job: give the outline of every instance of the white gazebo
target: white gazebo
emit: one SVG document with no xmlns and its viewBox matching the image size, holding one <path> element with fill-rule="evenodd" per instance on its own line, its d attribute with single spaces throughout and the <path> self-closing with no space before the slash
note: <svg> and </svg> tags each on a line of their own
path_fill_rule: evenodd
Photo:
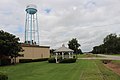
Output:
<svg viewBox="0 0 120 80">
<path fill-rule="evenodd" d="M 63 58 L 61 59 L 68 58 L 73 58 L 73 53 L 74 51 L 66 47 L 65 46 L 63 43 L 62 47 L 59 48 L 54 51 L 56 56 L 55 55 L 56 63 L 60 62 L 58 60 L 58 55 L 63 55 L 61 57 Z M 69 54 L 68 55 L 68 57 L 65 57 L 65 53 Z"/>
</svg>

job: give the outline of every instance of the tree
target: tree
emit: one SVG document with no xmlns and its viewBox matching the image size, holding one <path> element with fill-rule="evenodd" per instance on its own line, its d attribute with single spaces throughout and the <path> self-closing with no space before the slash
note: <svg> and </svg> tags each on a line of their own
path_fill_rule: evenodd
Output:
<svg viewBox="0 0 120 80">
<path fill-rule="evenodd" d="M 98 46 L 93 47 L 93 51 L 91 52 L 96 53 L 108 53 L 106 54 L 110 53 L 108 54 L 114 54 L 112 53 L 116 54 L 120 53 L 120 36 L 118 36 L 115 34 L 110 34 L 106 36 L 103 41 L 103 44 L 102 44 Z"/>
<path fill-rule="evenodd" d="M 116 34 L 111 34 L 107 35 L 104 39 L 104 45 L 107 49 L 107 52 L 110 53 L 116 53 L 117 51 L 116 50 L 118 43 L 118 38 Z"/>
<path fill-rule="evenodd" d="M 103 41 L 105 43 L 110 43 L 114 42 L 117 38 L 117 36 L 114 32 L 114 34 L 110 34 L 105 37 Z"/>
<path fill-rule="evenodd" d="M 105 53 L 105 49 L 104 44 L 101 44 L 101 45 L 93 47 L 93 49 L 92 53 L 96 54 Z"/>
<path fill-rule="evenodd" d="M 79 54 L 83 54 L 82 50 L 80 49 L 78 49 L 77 52 Z"/>
<path fill-rule="evenodd" d="M 18 52 L 22 51 L 22 48 L 20 43 L 17 41 L 21 40 L 14 35 L 7 32 L 5 32 L 2 30 L 0 30 L 0 59 L 4 59 L 5 57 L 10 58 L 8 57 L 13 58 L 17 59 L 15 58 L 18 57 L 20 54 Z"/>
<path fill-rule="evenodd" d="M 81 45 L 79 44 L 77 39 L 75 38 L 74 38 L 68 42 L 68 45 L 70 49 L 74 50 L 74 53 L 78 54 L 78 51 L 80 51 L 79 48 Z M 81 52 L 82 52 L 82 51 L 81 50 Z"/>
<path fill-rule="evenodd" d="M 54 53 L 55 49 L 50 49 L 50 58 L 53 54 L 54 56 Z"/>
</svg>

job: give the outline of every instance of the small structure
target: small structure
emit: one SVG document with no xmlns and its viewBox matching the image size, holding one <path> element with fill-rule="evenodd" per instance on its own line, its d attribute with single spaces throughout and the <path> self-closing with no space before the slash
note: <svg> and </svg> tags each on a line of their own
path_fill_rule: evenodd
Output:
<svg viewBox="0 0 120 80">
<path fill-rule="evenodd" d="M 74 51 L 66 47 L 65 46 L 63 43 L 62 47 L 59 48 L 54 51 L 56 56 L 55 55 L 56 63 L 60 62 L 59 61 L 58 57 L 61 57 L 62 59 L 67 58 L 73 58 L 73 53 Z"/>
</svg>

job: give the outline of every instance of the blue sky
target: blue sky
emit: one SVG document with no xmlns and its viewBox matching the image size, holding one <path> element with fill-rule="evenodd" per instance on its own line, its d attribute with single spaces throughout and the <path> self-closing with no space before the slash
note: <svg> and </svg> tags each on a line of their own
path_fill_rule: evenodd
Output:
<svg viewBox="0 0 120 80">
<path fill-rule="evenodd" d="M 77 38 L 79 42 L 81 45 L 81 49 L 84 51 L 89 51 L 93 49 L 91 48 L 97 45 L 102 44 L 103 38 L 107 35 L 111 33 L 115 33 L 120 34 L 120 4 L 119 6 L 120 0 L 0 0 L 0 29 L 3 30 L 7 31 L 14 34 L 18 37 L 20 37 L 21 42 L 24 42 L 24 34 L 25 16 L 25 12 L 26 6 L 30 4 L 34 4 L 36 5 L 38 10 L 38 14 L 40 38 L 40 45 L 47 45 L 51 47 L 52 48 L 56 48 L 60 47 L 63 43 L 67 46 L 68 41 L 72 39 L 73 38 Z"/>
</svg>

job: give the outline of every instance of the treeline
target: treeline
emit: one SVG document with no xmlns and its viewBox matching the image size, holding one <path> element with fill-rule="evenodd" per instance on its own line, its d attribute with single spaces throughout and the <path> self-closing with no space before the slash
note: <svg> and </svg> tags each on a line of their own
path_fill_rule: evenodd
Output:
<svg viewBox="0 0 120 80">
<path fill-rule="evenodd" d="M 118 36 L 115 34 L 110 34 L 106 36 L 103 41 L 103 44 L 102 44 L 98 46 L 93 47 L 92 53 L 97 54 L 101 54 L 99 53 L 106 54 L 120 54 L 120 35 Z"/>
</svg>

